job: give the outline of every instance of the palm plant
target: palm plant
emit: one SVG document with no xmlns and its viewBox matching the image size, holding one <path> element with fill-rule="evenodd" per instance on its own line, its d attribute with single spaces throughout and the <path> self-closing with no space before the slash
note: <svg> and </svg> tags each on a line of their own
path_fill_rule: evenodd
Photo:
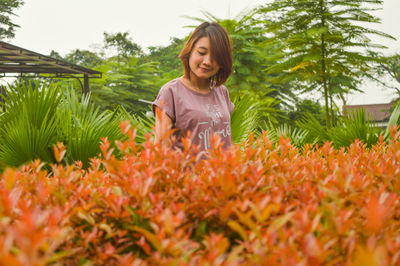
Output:
<svg viewBox="0 0 400 266">
<path fill-rule="evenodd" d="M 365 116 L 365 110 L 361 109 L 354 111 L 348 115 L 343 117 L 338 120 L 338 124 L 334 127 L 328 129 L 320 124 L 311 114 L 307 114 L 304 118 L 297 123 L 300 129 L 307 130 L 311 138 L 318 138 L 318 144 L 322 144 L 323 142 L 330 141 L 336 148 L 347 147 L 356 140 L 359 140 L 365 143 L 367 147 L 371 147 L 379 141 L 379 135 L 384 134 L 386 140 L 389 135 L 389 129 L 390 125 L 399 124 L 400 110 L 398 106 L 393 112 L 387 128 L 385 132 L 377 127 L 375 122 L 370 122 L 369 115 Z"/>
<path fill-rule="evenodd" d="M 39 159 L 49 162 L 53 161 L 52 145 L 54 145 L 57 139 L 56 130 L 56 123 L 57 107 L 61 99 L 60 89 L 54 84 L 47 85 L 46 82 L 40 85 L 37 81 L 34 86 L 30 83 L 16 84 L 5 87 L 2 104 L 6 110 L 0 115 L 0 160 L 2 164 L 13 166 L 18 166 L 28 161 L 35 159 Z"/>
<path fill-rule="evenodd" d="M 113 111 L 108 110 L 102 111 L 91 102 L 90 95 L 84 96 L 80 99 L 73 90 L 62 92 L 57 84 L 36 83 L 26 83 L 9 85 L 2 96 L 5 110 L 0 116 L 0 161 L 3 166 L 17 166 L 36 159 L 49 163 L 56 162 L 53 153 L 53 146 L 58 142 L 63 142 L 67 147 L 65 162 L 72 163 L 78 160 L 82 162 L 83 167 L 88 167 L 90 158 L 99 154 L 101 138 L 107 137 L 111 143 L 123 137 L 118 124 L 123 120 L 135 120 L 122 108 L 117 108 Z"/>
<path fill-rule="evenodd" d="M 330 141 L 330 137 L 327 131 L 326 127 L 323 126 L 312 114 L 308 113 L 306 113 L 303 118 L 296 122 L 297 126 L 301 129 L 303 130 L 307 130 L 309 133 L 309 138 L 314 139 L 316 140 L 316 144 L 321 144 L 326 141 Z"/>
<path fill-rule="evenodd" d="M 101 138 L 107 137 L 111 144 L 116 140 L 123 138 L 119 125 L 120 121 L 128 119 L 126 113 L 121 111 L 117 107 L 114 111 L 106 110 L 101 112 L 100 107 L 96 107 L 90 98 L 90 94 L 83 97 L 80 101 L 74 90 L 70 90 L 65 93 L 65 97 L 58 107 L 58 124 L 57 132 L 58 140 L 66 144 L 67 148 L 66 158 L 67 162 L 71 163 L 77 160 L 82 161 L 83 167 L 89 166 L 89 159 L 99 154 Z"/>
<path fill-rule="evenodd" d="M 263 129 L 268 132 L 268 137 L 272 142 L 276 144 L 282 136 L 289 138 L 291 143 L 295 146 L 300 149 L 306 144 L 310 144 L 313 145 L 317 143 L 319 139 L 318 137 L 312 137 L 309 130 L 293 127 L 285 123 L 280 125 L 281 126 L 276 127 L 270 122 L 264 122 Z"/>
<path fill-rule="evenodd" d="M 381 131 L 374 122 L 369 122 L 370 120 L 366 118 L 365 111 L 364 109 L 359 109 L 346 116 L 345 116 L 340 120 L 338 125 L 330 129 L 328 133 L 333 144 L 336 148 L 347 147 L 357 139 L 361 141 L 369 147 L 371 147 L 378 142 Z"/>
<path fill-rule="evenodd" d="M 135 127 L 136 127 L 136 134 L 135 141 L 140 144 L 144 142 L 146 139 L 146 134 L 150 134 L 154 131 L 155 123 L 155 116 L 139 115 L 134 115 L 128 112 L 125 108 L 121 106 L 120 108 L 123 113 L 126 120 L 129 120 L 131 125 Z"/>
<path fill-rule="evenodd" d="M 259 120 L 260 116 L 259 111 L 259 103 L 253 98 L 249 96 L 245 97 L 236 97 L 233 102 L 234 102 L 235 108 L 231 115 L 231 131 L 233 143 L 239 143 L 243 140 L 247 139 L 248 135 L 252 132 L 255 132 L 259 124 Z"/>
</svg>

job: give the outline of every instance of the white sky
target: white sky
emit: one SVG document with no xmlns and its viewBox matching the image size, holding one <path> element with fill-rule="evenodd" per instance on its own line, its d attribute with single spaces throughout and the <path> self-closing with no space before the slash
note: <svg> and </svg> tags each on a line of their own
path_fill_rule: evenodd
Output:
<svg viewBox="0 0 400 266">
<path fill-rule="evenodd" d="M 103 40 L 103 32 L 123 32 L 128 31 L 133 40 L 144 48 L 149 46 L 168 45 L 171 37 L 183 37 L 192 30 L 184 26 L 199 24 L 193 20 L 182 17 L 186 15 L 203 17 L 201 11 L 205 10 L 220 18 L 234 17 L 245 8 L 249 8 L 266 1 L 258 0 L 25 0 L 25 5 L 16 12 L 18 17 L 13 20 L 22 27 L 17 30 L 13 43 L 28 49 L 47 54 L 53 49 L 64 55 L 74 49 L 89 49 L 95 44 L 101 44 Z"/>
<path fill-rule="evenodd" d="M 16 45 L 39 53 L 48 54 L 54 50 L 64 55 L 75 49 L 86 49 L 93 50 L 97 45 L 102 43 L 104 31 L 111 33 L 128 31 L 133 40 L 144 48 L 150 46 L 167 45 L 171 37 L 183 37 L 192 30 L 184 26 L 198 24 L 194 21 L 181 16 L 190 16 L 203 17 L 201 11 L 207 11 L 220 18 L 232 18 L 245 8 L 251 8 L 259 4 L 268 2 L 268 0 L 111 0 L 25 0 L 25 4 L 16 12 L 17 17 L 12 20 L 21 27 L 16 31 L 16 37 L 10 42 Z M 373 27 L 397 38 L 396 41 L 373 39 L 389 47 L 386 53 L 400 53 L 400 28 L 399 24 L 400 0 L 385 0 L 382 12 L 378 11 L 376 15 L 382 18 L 382 23 Z M 386 102 L 391 98 L 391 91 L 387 90 L 383 91 L 376 84 L 366 84 L 362 88 L 367 93 L 354 95 L 349 97 L 349 104 L 364 104 Z"/>
</svg>

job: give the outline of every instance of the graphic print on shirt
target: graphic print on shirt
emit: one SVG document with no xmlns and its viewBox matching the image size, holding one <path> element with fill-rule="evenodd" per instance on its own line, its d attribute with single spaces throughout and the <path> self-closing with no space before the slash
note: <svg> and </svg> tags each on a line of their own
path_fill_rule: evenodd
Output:
<svg viewBox="0 0 400 266">
<path fill-rule="evenodd" d="M 209 121 L 199 122 L 199 124 L 204 124 L 209 126 L 205 129 L 206 130 L 199 132 L 198 137 L 202 140 L 204 144 L 204 148 L 207 149 L 211 148 L 210 141 L 210 137 L 212 134 L 216 134 L 220 135 L 221 139 L 231 135 L 231 133 L 230 122 L 223 122 L 223 116 L 218 105 L 216 104 L 206 104 L 204 107 L 206 115 L 209 119 Z M 223 126 L 221 130 L 215 130 L 218 125 L 221 129 L 221 127 L 219 126 L 222 122 Z"/>
</svg>

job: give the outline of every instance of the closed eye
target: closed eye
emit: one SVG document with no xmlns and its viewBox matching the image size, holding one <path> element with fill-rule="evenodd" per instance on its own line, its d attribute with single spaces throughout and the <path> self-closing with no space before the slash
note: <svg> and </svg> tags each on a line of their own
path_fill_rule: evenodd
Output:
<svg viewBox="0 0 400 266">
<path fill-rule="evenodd" d="M 198 53 L 203 56 L 207 53 L 201 52 L 199 51 Z"/>
</svg>

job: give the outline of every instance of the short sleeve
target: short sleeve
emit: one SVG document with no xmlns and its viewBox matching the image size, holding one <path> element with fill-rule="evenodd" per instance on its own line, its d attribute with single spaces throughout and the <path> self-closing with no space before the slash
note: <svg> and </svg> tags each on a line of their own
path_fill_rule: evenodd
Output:
<svg viewBox="0 0 400 266">
<path fill-rule="evenodd" d="M 228 106 L 229 112 L 231 115 L 233 111 L 235 107 L 235 106 L 230 99 L 228 89 L 224 86 L 223 85 L 223 90 L 226 101 Z"/>
<path fill-rule="evenodd" d="M 229 109 L 230 114 L 232 114 L 233 110 L 234 110 L 235 106 L 228 97 L 229 103 L 228 101 Z"/>
<path fill-rule="evenodd" d="M 156 98 L 152 105 L 153 113 L 155 116 L 155 107 L 159 108 L 167 114 L 171 119 L 174 123 L 176 117 L 175 113 L 174 95 L 172 90 L 171 87 L 167 86 L 163 86 L 160 90 L 157 97 Z"/>
</svg>

